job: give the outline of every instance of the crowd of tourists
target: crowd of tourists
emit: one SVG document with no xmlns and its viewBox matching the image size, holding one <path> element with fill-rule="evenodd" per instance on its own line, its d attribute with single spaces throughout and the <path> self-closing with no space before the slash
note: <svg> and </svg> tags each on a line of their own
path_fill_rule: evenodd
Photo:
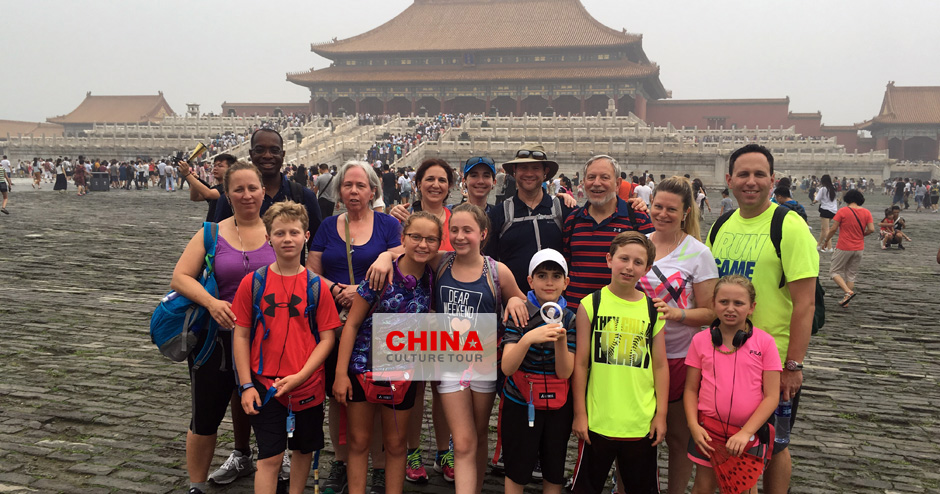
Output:
<svg viewBox="0 0 940 494">
<path fill-rule="evenodd" d="M 259 123 L 253 125 L 240 132 L 227 132 L 217 135 L 208 141 L 207 146 L 211 154 L 217 154 L 243 143 L 251 134 L 260 128 L 272 128 L 279 131 L 284 131 L 292 127 L 301 127 L 311 120 L 311 114 L 297 112 L 299 113 L 291 113 L 278 117 L 266 117 Z"/>
<path fill-rule="evenodd" d="M 694 492 L 712 492 L 729 479 L 711 468 L 727 461 L 747 466 L 749 475 L 733 478 L 739 492 L 754 489 L 762 472 L 765 493 L 787 493 L 791 467 L 788 445 L 795 425 L 814 312 L 820 245 L 837 233 L 845 259 L 834 263 L 830 275 L 845 292 L 843 307 L 855 296 L 856 240 L 875 231 L 860 190 L 849 190 L 824 239 L 817 241 L 791 202 L 792 179 L 774 187 L 773 154 L 761 145 L 749 144 L 731 154 L 726 182 L 738 206 L 727 210 L 703 237 L 699 208 L 705 187 L 687 177 L 636 175 L 638 187 L 652 188 L 647 199 L 634 190 L 617 160 L 604 154 L 589 159 L 574 177 L 554 184 L 559 167 L 538 144 L 525 144 L 510 161 L 500 164 L 485 156 L 471 157 L 456 167 L 439 158 L 426 159 L 413 172 L 352 160 L 334 170 L 322 164 L 309 188 L 291 180 L 283 167 L 283 141 L 276 131 L 262 129 L 251 135 L 250 164 L 232 158 L 214 163 L 211 173 L 223 183 L 209 188 L 189 178 L 194 172 L 183 164 L 179 172 L 193 186 L 192 199 L 210 202 L 209 220 L 219 226 L 214 266 L 219 294 L 209 294 L 198 281 L 206 255 L 203 230 L 197 231 L 177 264 L 172 287 L 208 309 L 222 336 L 213 358 L 236 366 L 206 364 L 192 370 L 193 389 L 212 389 L 213 393 L 193 393 L 193 417 L 187 440 L 187 464 L 192 494 L 204 493 L 208 480 L 223 485 L 254 472 L 255 492 L 273 492 L 280 479 L 299 493 L 309 476 L 314 453 L 324 446 L 324 415 L 329 414 L 329 436 L 336 452 L 320 490 L 326 493 L 402 492 L 405 482 L 428 482 L 430 465 L 461 494 L 481 491 L 487 467 L 503 477 L 506 493 L 519 493 L 535 478 L 547 492 L 601 492 L 614 462 L 618 492 L 658 492 L 657 447 L 666 443 L 669 492 L 684 492 L 694 471 Z M 482 314 L 497 314 L 493 377 L 478 380 L 475 367 L 438 376 L 429 385 L 409 374 L 380 375 L 374 345 L 381 314 L 438 313 L 452 324 L 482 324 Z M 227 407 L 232 409 L 235 451 L 209 475 L 218 430 Z M 426 456 L 421 440 L 425 396 L 430 391 L 432 449 Z M 566 479 L 567 443 L 572 432 L 582 442 L 572 479 Z M 397 192 L 404 181 L 414 190 L 398 204 L 389 201 L 385 176 Z M 498 399 L 498 441 L 492 450 L 488 441 L 490 416 Z M 744 250 L 733 239 L 770 234 L 771 240 Z M 342 214 L 323 213 L 323 196 L 327 191 Z M 465 191 L 459 204 L 447 204 L 458 182 Z M 572 189 L 581 189 L 588 201 L 579 208 Z M 498 181 L 497 202 L 489 202 Z"/>
</svg>

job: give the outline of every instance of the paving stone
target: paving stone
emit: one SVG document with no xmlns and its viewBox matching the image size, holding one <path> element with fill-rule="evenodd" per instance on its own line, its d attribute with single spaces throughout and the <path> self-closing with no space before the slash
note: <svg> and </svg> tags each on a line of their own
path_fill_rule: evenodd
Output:
<svg viewBox="0 0 940 494">
<path fill-rule="evenodd" d="M 174 264 L 205 212 L 205 203 L 190 203 L 186 194 L 126 191 L 60 196 L 47 190 L 33 191 L 18 184 L 10 196 L 10 215 L 0 216 L 0 271 L 3 275 L 0 315 L 4 334 L 0 355 L 4 370 L 0 375 L 0 484 L 42 492 L 162 492 L 186 490 L 185 434 L 189 421 L 189 384 L 186 364 L 172 363 L 158 354 L 147 333 L 150 312 L 168 288 Z M 792 442 L 794 493 L 907 493 L 940 492 L 940 443 L 932 439 L 940 423 L 940 339 L 936 332 L 936 301 L 940 299 L 940 267 L 934 262 L 940 238 L 940 214 L 906 212 L 908 234 L 915 239 L 905 251 L 879 249 L 875 235 L 867 238 L 856 297 L 848 309 L 838 307 L 839 291 L 826 276 L 831 255 L 821 254 L 822 282 L 827 291 L 827 325 L 812 340 L 805 370 L 805 387 Z M 212 467 L 219 466 L 231 450 L 231 421 L 226 417 Z M 451 493 L 454 489 L 434 473 L 427 486 L 405 485 L 406 492 Z M 253 492 L 250 477 L 211 491 L 237 494 Z M 866 204 L 878 220 L 887 199 L 871 193 Z M 502 479 L 487 474 L 483 491 L 488 494 L 502 491 Z M 320 459 L 324 478 L 334 449 L 328 440 Z M 569 442 L 569 465 L 574 460 L 575 441 Z M 819 220 L 811 211 L 811 225 L 818 234 Z M 526 492 L 539 492 L 541 487 L 532 483 Z M 659 461 L 665 466 L 665 447 Z M 430 452 L 424 461 L 430 470 Z M 706 214 L 706 225 L 715 218 Z"/>
</svg>

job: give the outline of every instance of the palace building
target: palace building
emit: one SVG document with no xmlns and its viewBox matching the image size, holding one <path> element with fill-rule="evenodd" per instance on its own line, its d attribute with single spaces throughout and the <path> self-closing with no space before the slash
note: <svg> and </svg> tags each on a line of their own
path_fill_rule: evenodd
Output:
<svg viewBox="0 0 940 494">
<path fill-rule="evenodd" d="M 861 129 L 870 131 L 876 142 L 875 149 L 888 151 L 890 159 L 917 161 L 931 161 L 940 159 L 940 86 L 929 87 L 917 86 L 906 87 L 896 86 L 892 80 L 887 86 L 880 111 L 874 118 L 857 126 Z"/>
<path fill-rule="evenodd" d="M 611 99 L 618 115 L 634 114 L 645 120 L 647 102 L 669 97 L 659 78 L 661 68 L 647 58 L 642 46 L 642 35 L 611 29 L 593 18 L 578 0 L 418 0 L 387 23 L 358 36 L 310 46 L 313 52 L 333 61 L 327 68 L 287 74 L 287 81 L 310 88 L 310 110 L 316 113 L 431 114 L 441 113 L 530 114 L 544 113 L 593 115 L 607 110 Z"/>
</svg>

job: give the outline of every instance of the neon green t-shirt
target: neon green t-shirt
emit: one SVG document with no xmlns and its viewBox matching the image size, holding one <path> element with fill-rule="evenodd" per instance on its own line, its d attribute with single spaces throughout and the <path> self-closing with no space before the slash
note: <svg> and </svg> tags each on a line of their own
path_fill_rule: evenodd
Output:
<svg viewBox="0 0 940 494">
<path fill-rule="evenodd" d="M 819 257 L 816 247 L 817 242 L 809 230 L 805 221 L 794 212 L 787 213 L 783 224 L 781 242 L 781 258 L 777 257 L 770 235 L 771 221 L 776 204 L 772 206 L 755 218 L 741 218 L 739 209 L 722 225 L 712 246 L 708 241 L 711 237 L 710 233 L 705 239 L 716 260 L 720 276 L 739 274 L 751 280 L 756 292 L 756 307 L 751 319 L 755 327 L 759 327 L 774 337 L 782 364 L 785 360 L 789 344 L 790 322 L 793 306 L 788 286 L 779 287 L 782 273 L 786 273 L 787 282 L 819 276 Z"/>
<path fill-rule="evenodd" d="M 633 303 L 615 296 L 606 285 L 603 289 L 598 312 L 602 319 L 599 329 L 591 333 L 590 371 L 587 386 L 586 404 L 589 429 L 595 433 L 614 438 L 639 438 L 649 434 L 651 421 L 656 411 L 656 403 L 651 348 L 652 342 L 647 340 L 649 313 L 646 297 Z M 581 301 L 589 319 L 593 320 L 593 293 Z M 659 333 L 665 324 L 658 316 L 653 329 L 653 336 Z"/>
</svg>

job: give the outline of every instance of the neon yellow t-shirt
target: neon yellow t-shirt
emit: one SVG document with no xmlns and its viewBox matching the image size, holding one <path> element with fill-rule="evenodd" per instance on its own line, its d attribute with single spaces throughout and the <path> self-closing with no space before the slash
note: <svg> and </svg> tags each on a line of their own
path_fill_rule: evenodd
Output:
<svg viewBox="0 0 940 494">
<path fill-rule="evenodd" d="M 589 429 L 595 433 L 614 438 L 639 438 L 649 434 L 651 421 L 656 411 L 656 403 L 651 348 L 652 342 L 647 340 L 649 313 L 646 297 L 633 303 L 615 296 L 606 285 L 603 289 L 598 312 L 602 319 L 599 329 L 591 333 L 590 371 L 587 386 L 586 404 Z M 581 301 L 589 319 L 593 320 L 593 293 Z M 653 336 L 659 333 L 665 324 L 658 316 L 653 328 Z"/>
<path fill-rule="evenodd" d="M 770 235 L 771 221 L 776 204 L 772 206 L 755 218 L 741 218 L 739 209 L 722 225 L 712 246 L 708 241 L 711 237 L 710 232 L 706 239 L 718 266 L 719 276 L 740 274 L 750 279 L 756 291 L 756 307 L 751 319 L 755 327 L 759 327 L 774 337 L 782 364 L 785 360 L 789 344 L 790 323 L 793 306 L 788 286 L 779 287 L 782 273 L 786 273 L 787 282 L 819 276 L 819 257 L 816 247 L 816 240 L 808 229 L 805 221 L 794 212 L 787 213 L 783 224 L 781 242 L 781 258 L 777 257 Z"/>
</svg>

